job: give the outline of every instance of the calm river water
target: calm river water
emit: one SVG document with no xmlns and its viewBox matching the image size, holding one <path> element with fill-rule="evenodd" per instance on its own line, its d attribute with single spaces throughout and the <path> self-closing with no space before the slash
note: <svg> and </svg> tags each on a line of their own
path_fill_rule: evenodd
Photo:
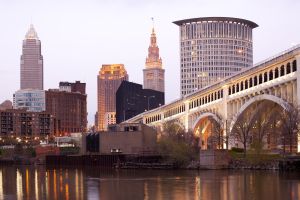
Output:
<svg viewBox="0 0 300 200">
<path fill-rule="evenodd" d="M 10 166 L 2 166 L 0 169 L 0 199 L 47 199 L 56 200 L 65 199 L 74 200 L 78 199 L 127 200 L 149 200 L 153 199 L 162 200 L 174 199 L 183 200 L 193 199 L 198 200 L 217 200 L 221 199 L 228 200 L 258 199 L 277 200 L 300 199 L 300 172 L 294 172 L 282 173 L 275 171 L 229 171 L 225 170 L 219 171 L 188 171 L 142 170 L 107 170 L 96 168 L 87 168 L 83 169 L 69 168 L 64 168 L 48 169 L 44 167 L 40 167 L 24 166 L 20 167 Z"/>
</svg>

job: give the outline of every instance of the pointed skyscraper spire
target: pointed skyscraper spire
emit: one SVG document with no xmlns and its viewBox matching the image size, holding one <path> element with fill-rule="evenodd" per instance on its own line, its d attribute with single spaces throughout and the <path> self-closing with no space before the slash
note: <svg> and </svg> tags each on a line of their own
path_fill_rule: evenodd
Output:
<svg viewBox="0 0 300 200">
<path fill-rule="evenodd" d="M 39 39 L 37 33 L 34 28 L 33 24 L 31 24 L 29 29 L 26 34 L 25 39 L 37 39 L 38 40 Z"/>
<path fill-rule="evenodd" d="M 155 34 L 154 23 L 153 25 L 150 40 L 150 45 L 148 49 L 148 57 L 146 59 L 146 68 L 162 68 L 162 61 L 159 55 L 159 49 L 157 43 L 156 32 Z M 153 22 L 153 17 L 152 20 Z"/>
</svg>

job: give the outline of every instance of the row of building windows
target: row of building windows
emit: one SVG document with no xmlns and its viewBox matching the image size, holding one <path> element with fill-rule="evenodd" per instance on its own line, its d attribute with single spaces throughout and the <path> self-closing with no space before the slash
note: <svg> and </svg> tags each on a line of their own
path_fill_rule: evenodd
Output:
<svg viewBox="0 0 300 200">
<path fill-rule="evenodd" d="M 287 63 L 287 65 L 281 65 L 281 67 L 276 67 L 273 71 L 273 69 L 260 74 L 243 81 L 240 82 L 230 86 L 228 91 L 229 95 L 233 94 L 237 92 L 241 91 L 266 82 L 291 73 L 291 72 L 295 72 L 297 69 L 297 64 L 295 59 L 292 63 L 292 67 L 290 63 Z"/>
<path fill-rule="evenodd" d="M 252 43 L 248 41 L 239 40 L 233 39 L 227 39 L 229 38 L 223 39 L 224 38 L 220 39 L 215 38 L 213 39 L 208 38 L 204 39 L 200 39 L 190 40 L 181 41 L 181 47 L 190 47 L 190 46 L 194 47 L 198 45 L 203 45 L 207 46 L 211 45 L 213 46 L 220 45 L 220 46 L 224 45 L 224 47 L 228 46 L 228 44 L 231 45 L 239 46 L 243 46 L 243 47 L 247 46 L 252 48 Z"/>
<path fill-rule="evenodd" d="M 225 53 L 225 52 L 237 50 L 249 51 L 250 50 L 251 52 L 252 46 L 250 45 L 243 46 L 239 45 L 221 45 L 218 44 L 214 45 L 210 45 L 194 46 L 190 47 L 186 46 L 181 46 L 181 52 L 188 52 L 195 51 L 200 52 L 204 54 L 209 54 L 216 53 L 216 51 L 221 51 Z"/>
<path fill-rule="evenodd" d="M 248 25 L 232 22 L 213 22 L 207 21 L 209 22 L 202 22 L 187 24 L 181 26 L 181 37 L 183 40 L 187 39 L 206 38 L 225 37 L 236 38 L 244 40 L 252 40 L 252 30 Z"/>
<path fill-rule="evenodd" d="M 253 65 L 252 64 L 252 59 L 244 57 L 238 57 L 232 56 L 234 57 L 229 57 L 222 59 L 215 60 L 213 61 L 207 58 L 200 58 L 202 59 L 194 58 L 182 58 L 181 61 L 182 64 L 186 64 L 190 63 L 190 64 L 199 62 L 199 64 L 204 65 L 208 65 L 212 66 L 216 65 L 225 66 L 229 66 L 236 65 L 245 67 Z M 236 62 L 236 61 L 240 61 L 241 62 Z"/>
<path fill-rule="evenodd" d="M 227 71 L 238 71 L 242 68 L 237 66 L 229 68 L 228 67 L 220 66 L 214 66 L 212 67 L 201 67 L 197 68 L 193 67 L 187 68 L 182 68 L 181 71 L 182 74 L 186 74 L 187 77 L 206 77 L 206 75 L 213 75 L 213 73 L 217 73 L 214 75 L 223 74 Z M 199 74 L 197 74 L 198 71 Z M 192 71 L 192 75 L 191 73 Z M 194 73 L 195 71 L 196 73 Z M 207 71 L 209 72 L 206 72 Z"/>
<path fill-rule="evenodd" d="M 240 67 L 248 67 L 252 66 L 252 61 L 253 60 L 242 57 L 230 57 L 232 58 L 224 59 L 218 59 L 211 61 L 207 61 L 210 59 L 206 59 L 198 60 L 195 58 L 194 58 L 190 61 L 185 62 L 187 61 L 181 62 L 184 63 L 186 66 L 187 64 L 191 65 L 196 68 L 200 68 L 204 66 L 213 67 L 221 67 L 225 66 L 225 69 L 229 69 L 233 66 Z M 185 69 L 189 69 L 191 67 L 184 66 L 181 68 Z M 189 60 L 187 59 L 182 59 L 185 60 Z M 199 64 L 194 64 L 197 63 Z"/>
</svg>

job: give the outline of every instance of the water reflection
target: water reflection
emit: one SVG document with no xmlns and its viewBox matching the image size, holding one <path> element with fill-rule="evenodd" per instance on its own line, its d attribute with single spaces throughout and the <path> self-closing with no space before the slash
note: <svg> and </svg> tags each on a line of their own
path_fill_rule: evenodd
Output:
<svg viewBox="0 0 300 200">
<path fill-rule="evenodd" d="M 220 199 L 225 200 L 256 199 L 300 199 L 300 174 L 296 172 L 283 173 L 268 171 L 198 171 L 166 171 L 160 170 L 156 171 L 146 170 L 105 170 L 97 168 L 80 169 L 64 168 L 49 169 L 42 167 L 34 167 L 28 166 L 22 167 L 2 166 L 0 169 L 0 199 L 51 199 L 55 200 L 62 199 L 67 199 L 71 200 L 76 199 L 126 199 L 130 200 L 139 199 L 149 200 L 154 199 L 160 200 L 169 199 L 190 199 L 201 200 Z"/>
</svg>

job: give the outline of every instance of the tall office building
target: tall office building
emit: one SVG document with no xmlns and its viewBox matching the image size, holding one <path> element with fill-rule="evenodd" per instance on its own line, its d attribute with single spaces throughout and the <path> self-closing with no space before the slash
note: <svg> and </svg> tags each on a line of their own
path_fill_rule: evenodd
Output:
<svg viewBox="0 0 300 200">
<path fill-rule="evenodd" d="M 253 63 L 252 29 L 258 26 L 256 23 L 243 19 L 224 17 L 205 17 L 203 18 L 198 18 L 188 19 L 172 22 L 180 27 L 180 74 L 181 96 L 189 94 L 235 73 L 244 68 L 251 67 Z"/>
<path fill-rule="evenodd" d="M 34 25 L 31 25 L 23 41 L 22 53 L 21 58 L 21 66 L 20 77 L 21 79 L 20 84 L 20 88 L 23 89 L 34 89 L 43 90 L 43 57 L 41 54 L 41 41 L 40 41 L 36 32 L 33 26 Z"/>
<path fill-rule="evenodd" d="M 148 49 L 148 57 L 146 58 L 145 69 L 143 69 L 144 81 L 144 89 L 150 89 L 162 92 L 164 92 L 165 88 L 164 83 L 164 74 L 165 70 L 162 67 L 162 60 L 159 55 L 159 49 L 157 45 L 157 41 L 155 31 L 153 27 L 150 39 L 150 45 Z"/>
<path fill-rule="evenodd" d="M 115 100 L 116 92 L 120 85 L 123 80 L 128 80 L 128 76 L 123 64 L 110 64 L 108 65 L 102 65 L 102 67 L 97 78 L 98 84 L 98 117 L 97 115 L 98 123 L 98 128 L 96 128 L 100 131 L 105 130 L 109 122 L 113 122 L 116 121 L 110 117 L 114 116 L 115 116 L 116 108 L 116 104 Z M 109 121 L 104 119 L 107 119 L 107 116 L 110 116 Z"/>
</svg>

